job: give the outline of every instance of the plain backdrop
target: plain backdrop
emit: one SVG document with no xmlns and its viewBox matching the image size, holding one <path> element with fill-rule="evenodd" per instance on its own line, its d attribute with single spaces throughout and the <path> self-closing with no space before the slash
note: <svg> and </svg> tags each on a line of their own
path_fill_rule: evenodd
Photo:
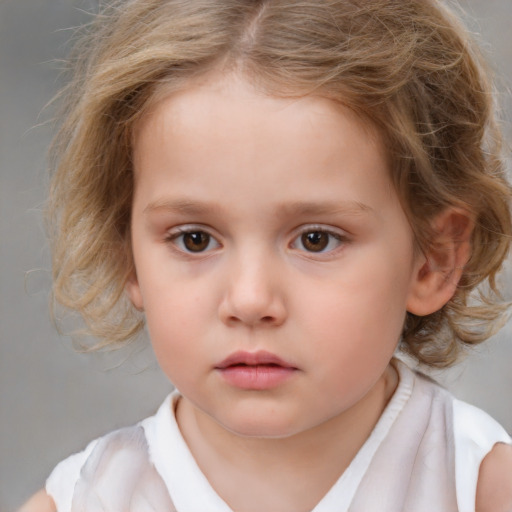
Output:
<svg viewBox="0 0 512 512">
<path fill-rule="evenodd" d="M 132 423 L 152 413 L 172 387 L 159 371 L 147 342 L 143 341 L 123 353 L 87 355 L 75 353 L 69 338 L 57 334 L 48 314 L 48 295 L 50 286 L 49 257 L 41 215 L 47 183 L 45 155 L 51 136 L 51 129 L 47 122 L 52 112 L 43 108 L 61 85 L 58 60 L 66 56 L 73 27 L 89 20 L 89 12 L 95 9 L 95 0 L 0 0 L 0 401 L 0 511 L 12 511 L 29 495 L 44 485 L 45 478 L 56 463 L 69 454 L 82 449 L 89 440 L 112 429 Z M 463 364 L 445 374 L 437 375 L 456 395 L 485 409 L 512 432 L 512 327 L 510 323 L 497 337 L 475 353 Z M 461 6 L 468 12 L 468 24 L 479 36 L 500 78 L 499 88 L 506 119 L 511 120 L 511 98 L 507 89 L 512 81 L 512 0 L 461 0 Z M 506 284 L 512 274 L 503 278 Z M 512 286 L 507 284 L 509 297 Z M 506 129 L 510 140 L 510 125 Z"/>
</svg>

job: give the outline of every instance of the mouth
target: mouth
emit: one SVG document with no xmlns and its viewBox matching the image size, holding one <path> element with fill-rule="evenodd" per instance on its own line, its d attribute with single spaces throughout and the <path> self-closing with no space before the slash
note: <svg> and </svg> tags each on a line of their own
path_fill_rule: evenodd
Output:
<svg viewBox="0 0 512 512">
<path fill-rule="evenodd" d="M 239 351 L 232 354 L 216 366 L 216 369 L 224 369 L 235 366 L 242 366 L 249 367 L 260 366 L 294 368 L 293 366 L 272 353 L 264 351 L 252 352 Z"/>
<path fill-rule="evenodd" d="M 229 385 L 242 389 L 249 390 L 263 390 L 278 387 L 294 375 L 298 370 L 297 368 L 273 354 L 265 351 L 262 351 L 253 353 L 240 351 L 229 356 L 214 368 Z"/>
</svg>

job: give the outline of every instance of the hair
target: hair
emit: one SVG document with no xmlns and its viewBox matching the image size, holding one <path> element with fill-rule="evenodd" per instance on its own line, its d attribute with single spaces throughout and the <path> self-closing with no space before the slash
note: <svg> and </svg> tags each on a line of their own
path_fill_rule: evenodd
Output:
<svg viewBox="0 0 512 512">
<path fill-rule="evenodd" d="M 501 157 L 501 135 L 496 123 L 492 84 L 483 58 L 454 14 L 436 0 L 124 0 L 109 3 L 96 18 L 78 44 L 71 62 L 74 74 L 64 93 L 65 114 L 51 153 L 53 172 L 48 210 L 49 232 L 53 249 L 54 301 L 81 314 L 89 332 L 104 345 L 121 343 L 133 337 L 144 324 L 143 316 L 132 306 L 123 290 L 133 268 L 130 240 L 130 216 L 134 182 L 132 158 L 132 136 L 136 124 L 161 94 L 184 88 L 193 79 L 212 71 L 236 69 L 268 95 L 299 97 L 310 94 L 329 98 L 353 110 L 378 130 L 388 148 L 391 178 L 413 229 L 418 246 L 425 252 L 435 241 L 431 220 L 449 206 L 468 212 L 476 222 L 471 241 L 472 251 L 453 298 L 438 312 L 424 317 L 407 314 L 400 347 L 423 364 L 445 367 L 454 362 L 463 346 L 478 344 L 490 336 L 502 322 L 506 310 L 494 281 L 507 253 L 512 230 L 509 202 L 511 195 Z M 486 285 L 486 293 L 471 293 L 478 284 Z"/>
</svg>

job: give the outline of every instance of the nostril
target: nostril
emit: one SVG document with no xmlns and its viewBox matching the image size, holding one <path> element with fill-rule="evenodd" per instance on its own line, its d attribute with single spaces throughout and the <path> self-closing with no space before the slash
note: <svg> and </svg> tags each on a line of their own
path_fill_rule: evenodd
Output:
<svg viewBox="0 0 512 512">
<path fill-rule="evenodd" d="M 264 327 L 278 326 L 282 324 L 286 316 L 286 310 L 284 304 L 279 297 L 272 295 L 263 296 L 262 294 L 234 293 L 228 293 L 219 305 L 218 313 L 220 318 L 223 323 L 233 326 L 242 324 L 251 327 L 259 326 Z"/>
</svg>

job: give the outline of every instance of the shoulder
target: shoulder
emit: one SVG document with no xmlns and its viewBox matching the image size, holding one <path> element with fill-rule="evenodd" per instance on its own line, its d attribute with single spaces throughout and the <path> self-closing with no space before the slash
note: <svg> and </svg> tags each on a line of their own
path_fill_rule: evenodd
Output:
<svg viewBox="0 0 512 512">
<path fill-rule="evenodd" d="M 72 510 L 72 503 L 76 496 L 89 492 L 102 481 L 122 480 L 132 467 L 138 467 L 147 457 L 147 444 L 144 437 L 143 427 L 136 425 L 111 432 L 91 442 L 85 450 L 70 456 L 59 463 L 54 469 L 46 481 L 46 494 L 52 498 L 58 511 L 65 512 Z"/>
<path fill-rule="evenodd" d="M 52 498 L 47 494 L 45 490 L 42 490 L 37 493 L 24 504 L 17 512 L 56 512 L 56 506 Z"/>
<path fill-rule="evenodd" d="M 476 512 L 512 512 L 512 440 L 504 428 L 495 420 L 485 412 L 473 406 L 455 399 L 453 403 L 453 413 L 455 448 L 455 459 L 458 502 L 462 510 L 476 510 Z"/>
<path fill-rule="evenodd" d="M 144 464 L 148 458 L 148 445 L 146 437 L 146 429 L 154 430 L 157 417 L 170 408 L 170 401 L 173 395 L 169 395 L 155 416 L 151 416 L 132 426 L 123 428 L 109 433 L 91 442 L 84 450 L 65 459 L 58 464 L 47 479 L 45 488 L 47 495 L 51 496 L 58 512 L 65 512 L 71 510 L 73 499 L 78 490 L 96 485 L 102 468 L 105 478 L 108 472 L 109 478 L 114 477 L 121 479 L 129 473 L 130 467 Z M 132 464 L 124 464 L 123 459 L 129 459 Z M 121 468 L 123 471 L 114 471 L 115 467 Z"/>
<path fill-rule="evenodd" d="M 481 463 L 478 480 L 476 499 L 476 512 L 508 512 L 512 511 L 512 445 L 507 445 L 499 442 L 485 457 Z"/>
<path fill-rule="evenodd" d="M 74 488 L 79 478 L 80 472 L 86 461 L 96 446 L 98 440 L 94 440 L 88 445 L 86 449 L 78 453 L 72 455 L 60 462 L 52 471 L 46 482 L 45 489 L 46 493 L 53 501 L 56 505 L 54 510 L 57 510 L 65 512 L 71 510 L 71 502 Z"/>
</svg>

